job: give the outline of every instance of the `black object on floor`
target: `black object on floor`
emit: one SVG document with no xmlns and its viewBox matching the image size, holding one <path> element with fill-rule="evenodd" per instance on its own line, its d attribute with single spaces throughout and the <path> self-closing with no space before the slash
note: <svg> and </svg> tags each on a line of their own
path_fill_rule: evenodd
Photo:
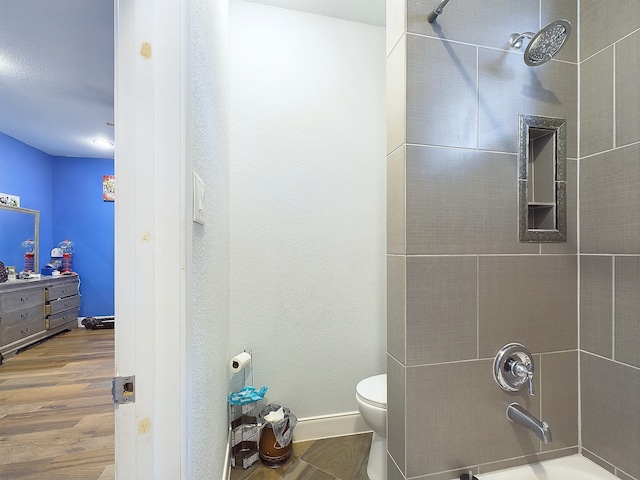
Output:
<svg viewBox="0 0 640 480">
<path fill-rule="evenodd" d="M 115 329 L 115 317 L 104 317 L 96 318 L 92 317 L 88 317 L 83 319 L 81 323 L 87 330 L 106 329 Z"/>
<path fill-rule="evenodd" d="M 476 476 L 468 474 L 463 474 L 460 476 L 460 480 L 478 480 L 478 478 Z"/>
</svg>

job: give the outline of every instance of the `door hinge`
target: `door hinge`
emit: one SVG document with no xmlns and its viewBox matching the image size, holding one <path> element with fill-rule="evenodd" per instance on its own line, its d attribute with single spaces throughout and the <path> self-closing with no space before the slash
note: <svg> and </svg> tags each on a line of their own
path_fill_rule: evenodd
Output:
<svg viewBox="0 0 640 480">
<path fill-rule="evenodd" d="M 135 375 L 133 376 L 122 376 L 124 377 L 117 376 L 112 379 L 112 396 L 114 404 L 126 404 L 135 402 Z"/>
</svg>

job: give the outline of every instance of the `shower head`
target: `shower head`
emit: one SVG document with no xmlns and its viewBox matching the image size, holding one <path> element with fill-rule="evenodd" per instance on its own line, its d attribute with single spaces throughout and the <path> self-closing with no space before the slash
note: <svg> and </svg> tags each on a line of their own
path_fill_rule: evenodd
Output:
<svg viewBox="0 0 640 480">
<path fill-rule="evenodd" d="M 510 37 L 509 41 L 512 48 L 516 49 L 520 49 L 523 43 L 523 39 L 527 38 L 531 39 L 524 53 L 524 62 L 530 66 L 537 66 L 545 63 L 551 59 L 561 49 L 571 32 L 571 25 L 569 21 L 565 20 L 557 20 L 549 24 L 543 28 L 536 34 L 532 32 L 525 32 L 521 34 L 514 33 Z"/>
</svg>

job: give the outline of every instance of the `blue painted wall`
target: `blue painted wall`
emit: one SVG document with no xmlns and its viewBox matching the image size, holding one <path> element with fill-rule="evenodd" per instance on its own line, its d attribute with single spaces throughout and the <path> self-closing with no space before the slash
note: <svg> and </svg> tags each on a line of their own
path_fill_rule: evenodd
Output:
<svg viewBox="0 0 640 480">
<path fill-rule="evenodd" d="M 80 316 L 114 315 L 114 203 L 102 201 L 102 176 L 114 174 L 113 159 L 54 157 L 4 134 L 0 133 L 0 192 L 21 196 L 21 207 L 40 210 L 40 266 L 48 264 L 50 250 L 66 238 L 75 243 L 76 250 L 73 261 L 73 269 L 80 275 L 82 298 Z"/>
<path fill-rule="evenodd" d="M 114 174 L 114 163 L 112 159 L 53 157 L 54 171 L 53 220 L 53 248 L 66 238 L 74 242 L 73 270 L 80 275 L 82 299 L 80 312 L 81 316 L 114 315 L 114 202 L 104 202 L 102 195 L 102 176 Z"/>
<path fill-rule="evenodd" d="M 49 251 L 41 246 L 51 244 L 52 238 L 52 157 L 45 153 L 4 134 L 0 133 L 0 192 L 20 196 L 21 207 L 40 211 L 40 238 L 41 244 L 39 265 L 41 266 L 47 263 L 49 259 Z M 25 265 L 15 265 L 21 270 Z"/>
</svg>

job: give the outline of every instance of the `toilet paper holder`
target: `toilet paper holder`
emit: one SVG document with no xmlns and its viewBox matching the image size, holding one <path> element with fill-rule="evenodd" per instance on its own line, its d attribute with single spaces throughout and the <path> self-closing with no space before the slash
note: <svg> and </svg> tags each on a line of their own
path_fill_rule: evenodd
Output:
<svg viewBox="0 0 640 480">
<path fill-rule="evenodd" d="M 247 367 L 251 367 L 251 363 L 252 359 L 251 351 L 247 352 L 248 351 L 244 351 L 231 359 L 231 365 L 230 365 L 232 372 L 236 373 L 242 370 Z"/>
</svg>

